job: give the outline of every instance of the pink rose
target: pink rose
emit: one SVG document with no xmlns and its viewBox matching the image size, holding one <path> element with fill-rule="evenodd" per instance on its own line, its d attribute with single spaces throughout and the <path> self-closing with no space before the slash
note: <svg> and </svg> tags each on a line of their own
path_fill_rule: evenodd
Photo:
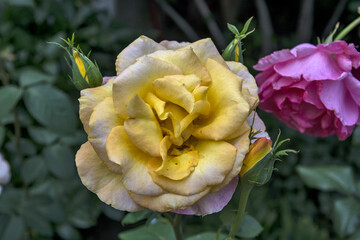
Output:
<svg viewBox="0 0 360 240">
<path fill-rule="evenodd" d="M 259 62 L 253 68 L 261 72 L 255 77 L 259 86 L 260 108 L 268 112 L 272 112 L 278 118 L 291 127 L 311 135 L 323 137 L 336 134 L 340 140 L 346 139 L 352 132 L 355 125 L 360 123 L 359 115 L 360 113 L 360 85 L 359 78 L 360 54 L 355 48 L 353 44 L 348 44 L 344 41 L 336 41 L 329 44 L 319 44 L 315 46 L 311 44 L 301 44 L 290 50 L 285 50 L 277 51 L 259 60 Z"/>
</svg>

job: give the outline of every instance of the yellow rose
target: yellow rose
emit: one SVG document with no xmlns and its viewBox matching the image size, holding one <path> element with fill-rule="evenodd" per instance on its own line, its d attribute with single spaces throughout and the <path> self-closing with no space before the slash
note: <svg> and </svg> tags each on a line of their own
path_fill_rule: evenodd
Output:
<svg viewBox="0 0 360 240">
<path fill-rule="evenodd" d="M 142 35 L 120 53 L 116 61 L 117 76 L 110 80 L 103 86 L 82 90 L 80 100 L 80 118 L 88 135 L 88 142 L 82 145 L 76 156 L 76 162 L 79 174 L 84 185 L 106 203 L 120 210 L 137 211 L 146 208 L 161 212 L 185 209 L 195 205 L 198 210 L 194 213 L 202 215 L 221 210 L 224 205 L 217 208 L 205 207 L 207 199 L 217 199 L 215 194 L 226 187 L 239 174 L 244 157 L 249 149 L 250 114 L 258 103 L 257 86 L 254 79 L 242 64 L 234 62 L 225 62 L 210 39 L 204 39 L 191 44 L 165 41 L 159 44 Z"/>
</svg>

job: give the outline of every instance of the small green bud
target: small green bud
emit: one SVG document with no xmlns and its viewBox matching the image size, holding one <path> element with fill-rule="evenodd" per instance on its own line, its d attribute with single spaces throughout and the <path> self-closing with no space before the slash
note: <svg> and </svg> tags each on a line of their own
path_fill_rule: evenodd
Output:
<svg viewBox="0 0 360 240">
<path fill-rule="evenodd" d="M 79 48 L 74 46 L 74 33 L 71 39 L 69 38 L 66 40 L 62 39 L 69 47 L 65 47 L 58 43 L 53 43 L 64 49 L 68 54 L 71 60 L 71 64 L 67 61 L 69 66 L 72 70 L 72 78 L 70 77 L 72 81 L 78 90 L 81 90 L 87 88 L 91 88 L 101 86 L 103 81 L 102 75 L 96 63 L 94 63 L 88 58 L 89 54 L 86 57 L 83 53 Z"/>
<path fill-rule="evenodd" d="M 77 49 L 73 47 L 72 50 L 72 56 L 70 57 L 72 62 L 72 71 L 73 75 L 72 80 L 75 86 L 80 90 L 91 87 L 96 87 L 101 85 L 102 83 L 102 76 L 99 69 L 97 65 L 92 62 L 89 58 L 85 56 Z"/>
</svg>

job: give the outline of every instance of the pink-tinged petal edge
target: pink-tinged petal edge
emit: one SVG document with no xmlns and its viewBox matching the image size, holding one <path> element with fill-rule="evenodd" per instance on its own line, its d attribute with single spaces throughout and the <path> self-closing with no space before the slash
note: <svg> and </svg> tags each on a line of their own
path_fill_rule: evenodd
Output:
<svg viewBox="0 0 360 240">
<path fill-rule="evenodd" d="M 103 77 L 103 80 L 102 85 L 106 84 L 109 80 L 116 77 L 117 76 L 109 76 L 107 77 Z"/>
<path fill-rule="evenodd" d="M 209 214 L 210 214 L 221 211 L 228 203 L 231 199 L 236 189 L 238 182 L 238 177 L 235 177 L 234 179 L 230 181 L 230 183 L 223 188 L 217 192 L 209 194 L 205 196 L 193 205 L 187 208 L 183 209 L 178 209 L 171 212 L 186 215 L 194 215 L 203 216 Z"/>
<path fill-rule="evenodd" d="M 253 66 L 254 69 L 259 71 L 263 71 L 268 69 L 272 67 L 275 64 L 280 62 L 284 62 L 294 58 L 296 57 L 287 49 L 283 49 L 285 50 L 276 51 L 269 55 L 260 59 L 257 64 Z"/>
</svg>

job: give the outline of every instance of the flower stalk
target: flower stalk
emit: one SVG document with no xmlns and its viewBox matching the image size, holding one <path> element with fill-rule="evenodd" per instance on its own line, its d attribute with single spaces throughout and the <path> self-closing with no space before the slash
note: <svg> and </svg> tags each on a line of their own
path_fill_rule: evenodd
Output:
<svg viewBox="0 0 360 240">
<path fill-rule="evenodd" d="M 357 18 L 352 22 L 344 29 L 340 32 L 334 40 L 334 41 L 341 40 L 351 31 L 358 25 L 360 24 L 360 17 Z"/>
</svg>

